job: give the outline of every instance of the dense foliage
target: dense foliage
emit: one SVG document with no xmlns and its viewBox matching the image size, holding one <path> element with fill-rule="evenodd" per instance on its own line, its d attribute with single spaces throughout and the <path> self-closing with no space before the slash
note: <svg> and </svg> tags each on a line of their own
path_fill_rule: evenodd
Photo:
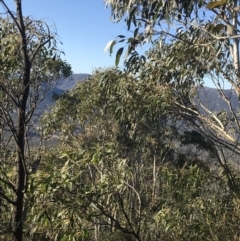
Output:
<svg viewBox="0 0 240 241">
<path fill-rule="evenodd" d="M 181 139 L 188 139 L 184 134 L 185 125 L 179 126 L 180 119 L 174 112 L 174 104 L 170 97 L 173 90 L 169 88 L 162 88 L 155 80 L 136 79 L 118 70 L 99 70 L 87 81 L 81 83 L 71 92 L 61 97 L 50 113 L 44 117 L 43 121 L 46 138 L 58 134 L 60 138 L 59 144 L 44 155 L 44 160 L 34 178 L 32 185 L 33 195 L 33 203 L 31 220 L 36 221 L 34 233 L 42 232 L 44 236 L 37 236 L 33 233 L 31 237 L 46 237 L 50 240 L 57 236 L 61 240 L 77 240 L 81 239 L 90 240 L 194 240 L 201 238 L 205 240 L 237 240 L 239 236 L 239 218 L 238 197 L 229 187 L 229 183 L 223 169 L 213 163 L 214 157 L 201 147 L 192 144 L 190 149 L 195 148 L 195 152 L 191 152 L 181 145 Z M 43 202 L 40 211 L 38 202 Z M 196 156 L 197 151 L 201 155 Z"/>
<path fill-rule="evenodd" d="M 223 87 L 227 81 L 239 95 L 239 63 L 238 20 L 239 10 L 238 1 L 179 1 L 105 0 L 106 5 L 112 9 L 112 19 L 117 22 L 125 18 L 127 29 L 132 30 L 133 36 L 129 38 L 121 35 L 109 42 L 106 48 L 112 55 L 114 46 L 126 42 L 125 46 L 117 49 L 115 62 L 117 66 L 126 46 L 125 68 L 97 69 L 88 79 L 80 83 L 72 90 L 55 98 L 55 104 L 49 112 L 39 118 L 34 116 L 34 111 L 55 79 L 61 76 L 68 77 L 71 73 L 71 68 L 66 62 L 61 60 L 55 36 L 44 22 L 22 16 L 21 0 L 16 0 L 16 14 L 9 10 L 5 1 L 0 1 L 6 12 L 5 18 L 0 18 L 0 126 L 0 155 L 1 160 L 0 175 L 0 240 L 54 240 L 67 241 L 82 240 L 109 241 L 114 240 L 127 241 L 134 240 L 139 241 L 232 240 L 240 240 L 239 220 L 240 216 L 239 136 L 240 132 L 239 111 L 233 106 L 231 96 L 227 95 Z M 202 85 L 207 78 L 214 82 L 218 92 L 227 107 L 217 112 L 201 98 Z M 32 129 L 38 133 L 37 145 L 30 142 Z M 137 53 L 138 46 L 148 46 L 146 53 Z"/>
</svg>

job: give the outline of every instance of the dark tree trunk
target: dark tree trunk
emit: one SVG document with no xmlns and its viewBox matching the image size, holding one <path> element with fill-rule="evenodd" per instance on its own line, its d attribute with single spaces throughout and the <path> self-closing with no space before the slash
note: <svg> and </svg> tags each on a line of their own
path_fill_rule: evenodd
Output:
<svg viewBox="0 0 240 241">
<path fill-rule="evenodd" d="M 30 67 L 30 63 L 26 63 L 23 84 L 23 92 L 19 99 L 18 122 L 17 145 L 16 144 L 17 152 L 16 167 L 17 171 L 16 190 L 16 197 L 15 202 L 16 204 L 14 209 L 13 218 L 14 225 L 13 226 L 13 234 L 16 241 L 22 241 L 22 232 L 23 228 L 22 217 L 23 208 L 24 194 L 26 188 L 27 172 L 25 164 L 25 134 L 26 130 L 25 125 L 25 114 L 27 101 L 29 93 L 29 89 Z"/>
<path fill-rule="evenodd" d="M 26 192 L 27 180 L 27 172 L 25 162 L 25 138 L 26 126 L 25 128 L 26 116 L 25 117 L 26 112 L 27 102 L 29 94 L 30 84 L 30 76 L 31 64 L 27 52 L 27 46 L 25 30 L 23 19 L 22 11 L 21 0 L 15 0 L 17 17 L 18 26 L 19 30 L 21 47 L 21 52 L 23 64 L 23 74 L 22 85 L 22 92 L 19 98 L 17 129 L 18 130 L 16 140 L 17 155 L 16 164 L 17 175 L 16 178 L 16 191 L 15 204 L 13 214 L 13 237 L 15 241 L 22 241 L 23 231 L 23 216 L 24 194 L 25 190 Z"/>
</svg>

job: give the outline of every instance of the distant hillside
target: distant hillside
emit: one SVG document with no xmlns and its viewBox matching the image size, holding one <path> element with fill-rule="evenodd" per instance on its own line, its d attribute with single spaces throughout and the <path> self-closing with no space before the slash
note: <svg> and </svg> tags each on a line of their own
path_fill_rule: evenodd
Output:
<svg viewBox="0 0 240 241">
<path fill-rule="evenodd" d="M 88 79 L 91 76 L 88 74 L 73 74 L 72 76 L 66 79 L 60 79 L 58 80 L 58 84 L 56 85 L 57 89 L 59 89 L 65 91 L 73 89 L 76 84 L 81 81 Z"/>
<path fill-rule="evenodd" d="M 214 88 L 205 87 L 199 89 L 199 98 L 203 104 L 204 105 L 210 109 L 208 110 L 215 112 L 219 112 L 223 110 L 229 110 L 228 104 L 224 101 L 221 95 L 218 90 Z M 238 96 L 236 94 L 234 90 L 228 89 L 223 91 L 224 93 L 230 100 L 234 109 L 239 109 L 240 105 L 238 100 Z"/>
<path fill-rule="evenodd" d="M 61 78 L 52 83 L 53 85 L 52 89 L 50 88 L 45 97 L 40 103 L 37 108 L 35 112 L 35 115 L 38 116 L 42 114 L 44 112 L 48 111 L 50 107 L 54 104 L 54 98 L 52 98 L 56 95 L 58 96 L 64 93 L 68 90 L 69 90 L 73 89 L 76 84 L 81 81 L 88 79 L 90 75 L 88 74 L 74 74 L 70 77 L 65 79 L 63 78 Z M 45 88 L 43 84 L 43 89 Z"/>
</svg>

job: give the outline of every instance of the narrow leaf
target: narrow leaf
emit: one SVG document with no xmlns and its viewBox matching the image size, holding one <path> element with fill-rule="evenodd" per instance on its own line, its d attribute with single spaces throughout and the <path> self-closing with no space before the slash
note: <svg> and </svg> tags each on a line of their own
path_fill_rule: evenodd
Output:
<svg viewBox="0 0 240 241">
<path fill-rule="evenodd" d="M 116 54 L 116 58 L 115 62 L 116 68 L 118 65 L 120 60 L 121 54 L 122 56 L 123 50 L 125 48 L 121 47 L 117 52 Z"/>
<path fill-rule="evenodd" d="M 222 1 L 217 1 L 211 2 L 207 4 L 207 8 L 212 9 L 223 5 L 227 3 L 227 0 L 220 0 Z"/>
<path fill-rule="evenodd" d="M 134 39 L 137 35 L 139 30 L 139 28 L 136 28 L 134 32 Z"/>
<path fill-rule="evenodd" d="M 219 24 L 215 26 L 213 30 L 216 34 L 217 33 L 221 32 L 221 29 L 222 31 L 225 27 L 225 25 L 223 24 Z"/>
</svg>

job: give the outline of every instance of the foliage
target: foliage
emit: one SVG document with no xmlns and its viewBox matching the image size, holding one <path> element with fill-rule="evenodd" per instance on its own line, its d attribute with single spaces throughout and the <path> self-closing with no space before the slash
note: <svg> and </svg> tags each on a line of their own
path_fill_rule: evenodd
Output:
<svg viewBox="0 0 240 241">
<path fill-rule="evenodd" d="M 228 30 L 230 26 L 237 29 L 234 18 L 237 17 L 236 3 L 232 4 L 230 2 L 218 1 L 219 6 L 216 6 L 215 2 L 191 1 L 146 1 L 138 0 L 134 1 L 116 0 L 104 0 L 106 6 L 111 8 L 112 12 L 111 13 L 112 20 L 117 22 L 124 18 L 127 28 L 133 32 L 133 36 L 129 38 L 123 35 L 118 35 L 116 40 L 110 42 L 108 46 L 111 54 L 114 46 L 116 43 L 127 42 L 127 49 L 126 54 L 130 62 L 138 55 L 137 50 L 137 46 L 147 45 L 151 47 L 153 42 L 157 42 L 160 48 L 166 44 L 171 44 L 174 40 L 186 45 L 181 50 L 188 50 L 187 55 L 191 55 L 193 57 L 189 58 L 184 54 L 186 62 L 194 57 L 201 57 L 196 52 L 196 50 L 204 53 L 203 48 L 206 52 L 206 49 L 210 50 L 215 45 L 219 46 L 220 42 L 229 41 L 236 37 L 229 38 Z M 233 18 L 227 18 L 231 15 Z M 146 44 L 150 42 L 150 46 Z"/>
<path fill-rule="evenodd" d="M 226 83 L 231 85 L 239 100 L 239 84 L 240 72 L 238 30 L 239 32 L 239 22 L 238 1 L 212 1 L 140 1 L 131 1 L 105 0 L 106 5 L 111 8 L 113 22 L 124 18 L 128 29 L 134 33 L 130 38 L 120 35 L 108 45 L 110 54 L 113 52 L 113 47 L 118 43 L 126 42 L 125 71 L 137 76 L 141 73 L 161 80 L 162 84 L 170 86 L 174 85 L 176 89 L 172 102 L 175 103 L 175 113 L 179 114 L 189 126 L 202 136 L 210 146 L 212 155 L 225 170 L 227 174 L 232 187 L 235 186 L 234 179 L 228 166 L 236 163 L 239 155 L 239 113 L 233 105 L 231 95 L 225 95 L 224 88 Z M 212 103 L 206 103 L 200 98 L 201 86 L 207 80 L 215 85 L 221 98 L 227 104 L 227 109 L 223 109 L 218 113 L 214 113 L 210 107 Z M 147 51 L 143 54 L 138 53 L 138 46 L 144 46 Z M 235 193 L 239 192 L 235 187 Z"/>
<path fill-rule="evenodd" d="M 201 238 L 205 240 L 237 240 L 239 235 L 238 227 L 239 223 L 238 197 L 229 188 L 229 184 L 224 172 L 219 173 L 220 169 L 206 163 L 210 161 L 209 157 L 199 159 L 189 154 L 182 153 L 178 145 L 178 133 L 175 120 L 174 105 L 170 97 L 175 88 L 161 86 L 155 78 L 145 79 L 136 78 L 119 70 L 109 70 L 97 70 L 89 80 L 81 83 L 71 92 L 60 97 L 50 114 L 46 115 L 43 119 L 45 135 L 49 137 L 53 134 L 58 134 L 60 138 L 59 146 L 53 147 L 51 154 L 45 154 L 46 159 L 35 176 L 33 187 L 35 204 L 44 196 L 40 188 L 44 189 L 45 214 L 34 219 L 38 230 L 42 230 L 51 241 L 56 234 L 59 239 L 64 237 L 68 240 L 80 239 L 91 240 L 197 240 Z M 37 207 L 33 205 L 33 216 L 36 211 Z M 51 228 L 56 231 L 51 234 Z"/>
<path fill-rule="evenodd" d="M 21 11 L 16 16 L 7 7 L 4 1 L 0 1 L 6 9 L 9 18 L 1 18 L 0 90 L 1 133 L 0 208 L 0 233 L 2 240 L 10 240 L 12 233 L 15 240 L 99 240 L 136 240 L 140 241 L 149 240 L 239 240 L 240 199 L 238 164 L 235 159 L 239 157 L 239 112 L 233 108 L 230 97 L 223 90 L 221 81 L 228 81 L 238 94 L 239 72 L 237 29 L 238 6 L 229 2 L 178 1 L 106 0 L 105 3 L 112 8 L 112 16 L 115 21 L 125 18 L 128 30 L 133 30 L 133 37 L 127 38 L 120 34 L 116 40 L 110 41 L 106 47 L 112 54 L 115 44 L 127 42 L 125 69 L 97 69 L 87 81 L 80 83 L 71 91 L 57 97 L 55 105 L 48 114 L 42 116 L 41 125 L 43 137 L 48 140 L 57 137 L 56 145 L 49 148 L 34 148 L 30 146 L 28 135 L 31 128 L 33 112 L 44 94 L 43 88 L 59 76 L 67 76 L 72 73 L 70 66 L 60 59 L 60 52 L 57 48 L 56 37 L 43 22 L 21 16 Z M 205 77 L 210 78 L 216 85 L 221 96 L 228 106 L 227 110 L 216 113 L 203 103 L 199 95 Z M 151 47 L 142 55 L 137 52 L 137 46 L 147 44 Z M 121 46 L 116 54 L 115 64 L 118 65 L 125 48 Z M 203 9 L 212 14 L 213 18 L 203 18 L 199 15 Z M 172 27 L 177 24 L 182 24 L 176 30 Z M 19 0 L 18 10 L 22 7 Z M 12 149 L 14 143 L 17 149 Z"/>
</svg>

